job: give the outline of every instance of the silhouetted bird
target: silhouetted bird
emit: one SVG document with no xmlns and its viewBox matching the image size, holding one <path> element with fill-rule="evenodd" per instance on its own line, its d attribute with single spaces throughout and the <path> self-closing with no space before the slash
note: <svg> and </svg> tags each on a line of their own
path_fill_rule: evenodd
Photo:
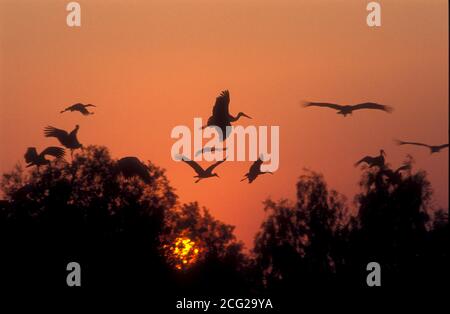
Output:
<svg viewBox="0 0 450 314">
<path fill-rule="evenodd" d="M 48 147 L 38 154 L 36 148 L 34 147 L 29 147 L 26 152 L 24 156 L 25 160 L 28 164 L 26 167 L 37 166 L 39 169 L 39 166 L 50 164 L 50 160 L 46 159 L 45 156 L 47 155 L 52 156 L 56 158 L 63 158 L 65 154 L 65 152 L 63 148 L 58 147 L 54 147 L 50 146 L 52 147 Z"/>
<path fill-rule="evenodd" d="M 151 182 L 151 177 L 149 173 L 149 167 L 143 163 L 136 157 L 125 157 L 118 160 L 117 164 L 117 168 L 118 172 L 122 174 L 126 178 L 134 177 L 138 177 L 142 179 L 145 183 L 150 184 Z"/>
<path fill-rule="evenodd" d="M 71 150 L 71 155 L 73 158 L 73 150 L 76 149 L 84 147 L 79 142 L 77 138 L 77 133 L 79 129 L 79 125 L 76 125 L 75 129 L 69 133 L 68 133 L 64 130 L 58 129 L 51 126 L 47 126 L 44 130 L 44 133 L 46 137 L 53 137 L 57 138 L 60 143 L 65 147 Z"/>
<path fill-rule="evenodd" d="M 228 90 L 226 90 L 221 92 L 220 96 L 217 97 L 215 104 L 213 108 L 212 116 L 208 120 L 207 125 L 201 128 L 212 127 L 218 127 L 222 132 L 222 136 L 221 141 L 227 138 L 229 134 L 226 130 L 226 126 L 231 126 L 231 122 L 235 122 L 242 116 L 246 117 L 251 119 L 251 117 L 240 111 L 234 118 L 229 112 L 230 95 Z"/>
<path fill-rule="evenodd" d="M 270 174 L 274 174 L 271 172 L 261 172 L 261 166 L 263 162 L 261 159 L 262 158 L 258 158 L 251 166 L 249 169 L 249 172 L 245 174 L 243 180 L 242 178 L 241 182 L 247 179 L 249 183 L 252 183 L 259 175 L 268 173 Z"/>
<path fill-rule="evenodd" d="M 422 143 L 414 142 L 407 142 L 399 140 L 396 140 L 397 144 L 400 145 L 413 145 L 422 146 L 426 147 L 430 149 L 430 153 L 437 153 L 441 151 L 442 149 L 450 147 L 449 146 L 449 144 L 438 145 L 434 146 Z"/>
<path fill-rule="evenodd" d="M 181 160 L 187 164 L 192 167 L 197 174 L 194 178 L 199 178 L 194 182 L 197 183 L 202 179 L 208 178 L 211 177 L 218 177 L 220 176 L 216 173 L 212 173 L 215 168 L 226 160 L 226 158 L 222 160 L 217 162 L 205 169 L 204 169 L 196 162 L 192 160 L 190 160 L 183 156 L 181 156 Z"/>
<path fill-rule="evenodd" d="M 375 167 L 373 166 L 378 166 L 379 168 L 383 168 L 385 165 L 385 154 L 384 150 L 381 149 L 380 151 L 380 155 L 375 157 L 370 156 L 366 156 L 360 160 L 356 163 L 355 162 L 355 167 L 364 162 L 368 164 L 370 168 Z"/>
<path fill-rule="evenodd" d="M 393 111 L 393 108 L 389 106 L 379 104 L 370 102 L 357 104 L 355 105 L 341 105 L 330 103 L 308 102 L 306 102 L 302 105 L 305 107 L 313 107 L 311 106 L 320 107 L 324 107 L 331 108 L 337 110 L 338 110 L 337 114 L 342 114 L 344 117 L 349 114 L 351 115 L 353 111 L 357 110 L 366 109 L 370 109 L 381 110 L 389 113 Z"/>
<path fill-rule="evenodd" d="M 88 115 L 95 114 L 92 112 L 90 112 L 85 108 L 90 107 L 96 107 L 95 105 L 89 104 L 83 105 L 85 104 L 79 103 L 77 103 L 67 108 L 64 110 L 60 112 L 63 113 L 67 111 L 72 111 L 70 112 L 77 111 L 78 111 L 84 115 Z"/>
<path fill-rule="evenodd" d="M 200 150 L 195 153 L 195 156 L 198 156 L 204 153 L 214 153 L 216 151 L 226 151 L 227 148 L 226 147 L 224 148 L 208 147 L 204 147 L 204 148 Z"/>
<path fill-rule="evenodd" d="M 388 179 L 391 184 L 395 184 L 397 185 L 401 183 L 401 172 L 404 171 L 411 170 L 411 168 L 412 168 L 410 163 L 409 163 L 400 167 L 394 171 L 390 169 L 387 168 L 387 169 L 382 170 L 382 174 L 386 175 Z"/>
</svg>

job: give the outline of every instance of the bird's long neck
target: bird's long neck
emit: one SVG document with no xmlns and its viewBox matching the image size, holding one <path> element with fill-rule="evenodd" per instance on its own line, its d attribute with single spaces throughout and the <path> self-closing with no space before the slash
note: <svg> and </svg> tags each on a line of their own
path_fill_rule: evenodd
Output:
<svg viewBox="0 0 450 314">
<path fill-rule="evenodd" d="M 238 120 L 239 119 L 241 115 L 239 114 L 236 116 L 232 116 L 230 113 L 229 118 L 230 122 L 234 122 Z"/>
<path fill-rule="evenodd" d="M 238 116 L 233 117 L 230 113 L 230 116 L 229 114 L 230 122 L 234 122 L 240 119 L 240 117 L 244 115 L 242 112 L 240 112 L 236 115 Z"/>
</svg>

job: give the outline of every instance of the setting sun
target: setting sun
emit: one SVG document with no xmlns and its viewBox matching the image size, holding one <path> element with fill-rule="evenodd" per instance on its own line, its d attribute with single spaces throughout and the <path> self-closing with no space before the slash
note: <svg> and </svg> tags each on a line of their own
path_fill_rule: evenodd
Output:
<svg viewBox="0 0 450 314">
<path fill-rule="evenodd" d="M 199 258 L 199 255 L 202 251 L 197 243 L 186 237 L 177 237 L 171 245 L 164 245 L 165 255 L 169 263 L 179 270 L 185 269 L 191 266 L 197 262 Z"/>
</svg>

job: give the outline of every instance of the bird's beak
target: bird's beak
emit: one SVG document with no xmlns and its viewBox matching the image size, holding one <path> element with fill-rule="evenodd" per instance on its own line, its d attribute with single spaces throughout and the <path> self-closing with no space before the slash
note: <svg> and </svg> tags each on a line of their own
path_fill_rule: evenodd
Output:
<svg viewBox="0 0 450 314">
<path fill-rule="evenodd" d="M 216 177 L 220 178 L 220 177 L 216 172 Z"/>
<path fill-rule="evenodd" d="M 251 119 L 253 119 L 251 117 L 244 113 L 242 113 L 243 116 L 248 118 Z"/>
</svg>

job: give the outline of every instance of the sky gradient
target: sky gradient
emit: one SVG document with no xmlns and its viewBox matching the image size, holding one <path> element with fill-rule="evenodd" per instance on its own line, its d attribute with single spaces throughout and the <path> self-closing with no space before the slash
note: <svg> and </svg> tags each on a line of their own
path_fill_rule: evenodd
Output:
<svg viewBox="0 0 450 314">
<path fill-rule="evenodd" d="M 351 206 L 362 170 L 353 167 L 354 162 L 366 155 L 376 155 L 383 148 L 391 165 L 397 168 L 409 153 L 414 157 L 416 169 L 425 169 L 434 187 L 434 206 L 448 208 L 448 149 L 432 156 L 426 148 L 394 145 L 394 138 L 437 144 L 448 143 L 448 2 L 442 0 L 382 1 L 382 27 L 370 29 L 366 23 L 366 1 L 354 0 L 269 1 L 237 0 L 132 1 L 104 0 L 79 1 L 82 12 L 80 29 L 66 26 L 66 1 L 24 1 L 0 0 L 0 173 L 10 170 L 19 161 L 24 165 L 23 154 L 28 146 L 36 146 L 38 151 L 58 141 L 43 136 L 43 128 L 48 125 L 69 130 L 80 124 L 79 139 L 82 144 L 107 145 L 113 157 L 136 156 L 167 169 L 167 175 L 182 202 L 197 201 L 210 209 L 216 218 L 236 226 L 236 235 L 249 246 L 264 217 L 262 202 L 268 197 L 295 199 L 295 182 L 305 167 L 323 173 L 330 187 L 346 195 Z M 172 128 L 178 125 L 193 127 L 193 117 L 208 118 L 217 95 L 226 88 L 231 92 L 230 110 L 233 115 L 241 111 L 253 116 L 252 120 L 240 119 L 239 125 L 280 125 L 280 167 L 274 176 L 262 176 L 251 184 L 239 182 L 252 162 L 228 162 L 216 168 L 221 178 L 213 178 L 194 184 L 192 169 L 171 159 L 170 152 L 174 141 L 170 136 Z M 328 109 L 300 107 L 301 100 L 337 102 L 344 104 L 372 101 L 395 107 L 392 115 L 379 111 L 359 111 L 345 118 Z M 94 115 L 85 118 L 78 113 L 59 114 L 60 110 L 76 102 L 97 104 Z"/>
</svg>

